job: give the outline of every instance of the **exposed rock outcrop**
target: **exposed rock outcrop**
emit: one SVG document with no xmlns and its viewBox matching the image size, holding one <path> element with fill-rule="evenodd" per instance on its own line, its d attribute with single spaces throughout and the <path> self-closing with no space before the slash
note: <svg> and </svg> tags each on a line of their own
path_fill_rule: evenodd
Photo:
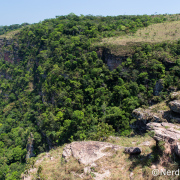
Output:
<svg viewBox="0 0 180 180">
<path fill-rule="evenodd" d="M 140 154 L 142 151 L 142 149 L 138 147 L 128 147 L 126 148 L 125 149 L 125 153 L 132 154 L 130 155 Z"/>
<path fill-rule="evenodd" d="M 124 60 L 125 62 L 128 57 L 127 55 L 120 55 L 118 56 L 114 54 L 110 53 L 110 50 L 105 48 L 100 48 L 97 52 L 99 58 L 103 58 L 102 59 L 107 65 L 111 71 L 114 69 L 116 69 Z"/>
<path fill-rule="evenodd" d="M 175 125 L 171 123 L 164 123 L 166 122 L 160 123 L 156 123 L 152 122 L 147 124 L 147 130 L 153 131 L 154 133 L 153 137 L 157 142 L 162 141 L 166 142 L 165 143 L 165 153 L 169 154 L 174 153 L 176 153 L 180 158 L 180 127 L 179 125 Z"/>
<path fill-rule="evenodd" d="M 121 179 L 125 179 L 128 177 L 136 178 L 137 169 L 134 171 L 128 171 L 134 166 L 134 157 L 133 159 L 128 155 L 122 152 L 128 149 L 132 152 L 137 148 L 136 144 L 135 148 L 125 148 L 124 145 L 128 147 L 136 141 L 141 147 L 144 151 L 144 156 L 140 157 L 142 161 L 149 159 L 149 154 L 151 145 L 154 145 L 155 141 L 150 137 L 145 137 L 141 138 L 133 137 L 132 138 L 126 137 L 116 137 L 110 136 L 111 140 L 113 140 L 114 144 L 108 142 L 91 141 L 75 142 L 65 145 L 65 147 L 61 146 L 51 150 L 50 152 L 43 153 L 39 155 L 35 158 L 29 159 L 30 160 L 25 171 L 22 175 L 23 180 L 27 180 L 34 179 L 34 177 L 41 179 L 93 179 L 97 180 L 112 179 L 117 179 L 117 177 Z M 142 169 L 139 169 L 140 177 L 142 177 Z M 115 144 L 121 144 L 123 146 L 116 145 Z M 64 162 L 64 158 L 66 159 Z M 132 162 L 129 161 L 133 160 Z"/>
<path fill-rule="evenodd" d="M 170 99 L 173 100 L 180 100 L 180 91 L 176 92 L 174 92 L 170 94 Z"/>
<path fill-rule="evenodd" d="M 122 148 L 124 148 L 120 146 L 111 144 L 112 143 L 93 141 L 84 141 L 80 142 L 73 142 L 70 144 L 66 145 L 64 149 L 63 150 L 62 157 L 64 157 L 66 161 L 72 156 L 79 161 L 79 163 L 86 165 L 86 166 L 84 169 L 84 173 L 90 173 L 91 171 L 91 167 L 97 166 L 96 165 L 95 161 L 103 157 L 104 156 L 110 156 L 112 155 L 111 151 L 116 151 Z M 94 173 L 96 177 L 94 179 L 100 180 L 110 176 L 110 172 L 109 170 L 101 169 L 103 172 L 103 173 L 92 172 Z M 109 150 L 110 148 L 110 152 Z"/>
<path fill-rule="evenodd" d="M 138 130 L 145 131 L 146 129 L 146 124 L 152 122 L 180 122 L 180 91 L 178 92 L 174 92 L 169 95 L 169 99 L 174 101 L 167 102 L 169 101 L 165 101 L 149 107 L 147 108 L 140 108 L 136 109 L 132 112 L 132 116 L 138 120 L 133 124 L 130 126 L 134 129 L 138 128 Z"/>
<path fill-rule="evenodd" d="M 173 102 L 172 100 L 169 104 L 170 109 L 175 112 L 178 113 L 180 113 L 180 100 L 174 100 Z"/>
<path fill-rule="evenodd" d="M 138 108 L 139 109 L 135 109 L 132 113 L 133 117 L 134 117 L 139 120 L 145 121 L 145 124 L 148 120 L 149 121 L 161 122 L 163 118 L 163 115 L 164 111 L 152 112 L 154 111 L 150 108 L 146 109 Z M 156 114 L 159 113 L 161 114 Z"/>
<path fill-rule="evenodd" d="M 18 51 L 19 48 L 17 43 L 13 40 L 15 39 L 10 39 L 2 38 L 4 39 L 0 39 L 0 58 L 2 58 L 6 61 L 10 62 L 11 63 L 15 63 L 15 64 L 20 61 L 22 60 L 22 59 L 19 54 Z"/>
<path fill-rule="evenodd" d="M 146 131 L 146 124 L 150 122 L 167 122 L 169 119 L 170 114 L 169 110 L 170 110 L 168 106 L 167 106 L 165 102 L 162 102 L 162 103 L 155 105 L 152 106 L 147 108 L 148 109 L 140 108 L 136 109 L 132 112 L 132 116 L 138 120 L 132 125 L 133 130 L 134 129 L 138 128 L 139 131 Z"/>
<path fill-rule="evenodd" d="M 63 151 L 63 152 L 62 156 L 66 159 L 64 160 L 68 160 L 69 157 L 72 156 L 78 160 L 81 163 L 86 165 L 94 163 L 97 160 L 104 156 L 108 156 L 112 154 L 105 150 L 108 148 L 109 148 L 116 151 L 122 148 L 124 148 L 123 147 L 116 145 L 114 145 L 110 143 L 94 141 L 84 141 L 80 142 L 73 142 L 70 144 L 66 145 Z"/>
<path fill-rule="evenodd" d="M 111 71 L 114 69 L 116 69 L 121 63 L 127 59 L 127 57 L 122 56 L 121 58 L 119 55 L 119 57 L 112 54 L 108 54 L 108 53 L 104 55 L 104 60 L 107 65 Z"/>
<path fill-rule="evenodd" d="M 80 142 L 73 142 L 70 144 L 66 145 L 64 149 L 63 150 L 62 157 L 67 161 L 71 156 L 78 160 L 80 164 L 81 164 L 85 165 L 84 172 L 85 173 L 90 173 L 92 167 L 96 167 L 96 161 L 105 156 L 112 156 L 117 150 L 124 149 L 124 152 L 129 154 L 132 155 L 140 154 L 142 151 L 142 149 L 138 147 L 125 147 L 105 142 L 93 141 L 82 141 Z M 109 177 L 111 174 L 109 170 L 110 169 L 100 169 L 102 170 L 100 171 L 104 173 L 93 172 L 94 173 L 96 177 L 93 179 L 101 180 L 99 179 L 104 179 L 105 177 Z"/>
</svg>

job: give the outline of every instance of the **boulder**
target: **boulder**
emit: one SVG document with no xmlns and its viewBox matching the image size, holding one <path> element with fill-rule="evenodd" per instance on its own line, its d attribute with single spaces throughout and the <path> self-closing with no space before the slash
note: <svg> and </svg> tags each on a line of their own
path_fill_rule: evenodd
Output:
<svg viewBox="0 0 180 180">
<path fill-rule="evenodd" d="M 173 100 L 180 100 L 180 91 L 176 91 L 178 92 L 172 92 L 169 96 L 170 99 Z"/>
<path fill-rule="evenodd" d="M 96 141 L 83 141 L 79 142 L 73 142 L 70 144 L 66 145 L 63 151 L 62 157 L 65 158 L 66 161 L 68 161 L 69 157 L 72 156 L 78 160 L 81 163 L 85 165 L 91 164 L 95 161 L 99 159 L 104 156 L 108 156 L 112 155 L 111 151 L 115 150 L 116 151 L 122 148 L 124 148 L 123 147 L 109 143 Z M 108 150 L 108 151 L 106 150 L 107 148 Z"/>
<path fill-rule="evenodd" d="M 133 155 L 137 154 L 137 155 L 141 153 L 142 151 L 142 149 L 138 147 L 126 147 L 125 149 L 125 153 L 127 153 Z"/>
<path fill-rule="evenodd" d="M 158 123 L 152 122 L 147 124 L 147 130 L 155 132 L 154 133 L 153 137 L 157 142 L 162 141 L 166 142 L 165 143 L 165 152 L 170 153 L 176 153 L 180 158 L 180 144 L 179 146 L 180 140 L 180 126 L 171 123 L 167 123 L 163 122 L 164 123 Z"/>
<path fill-rule="evenodd" d="M 80 163 L 85 165 L 84 169 L 84 173 L 91 173 L 92 169 L 92 167 L 96 167 L 97 166 L 95 162 L 97 160 L 105 156 L 112 156 L 114 153 L 116 151 L 123 148 L 124 147 L 120 146 L 105 142 L 93 141 L 82 141 L 80 142 L 73 142 L 69 144 L 66 145 L 63 150 L 62 157 L 65 158 L 65 161 L 69 161 L 68 160 L 71 156 L 78 160 L 79 162 Z M 100 171 L 101 173 L 92 171 L 95 176 L 94 179 L 97 180 L 102 180 L 110 176 L 111 172 L 107 169 L 101 168 Z"/>
<path fill-rule="evenodd" d="M 180 113 L 180 100 L 175 100 L 170 102 L 169 101 L 169 106 L 171 110 L 177 113 Z"/>
</svg>

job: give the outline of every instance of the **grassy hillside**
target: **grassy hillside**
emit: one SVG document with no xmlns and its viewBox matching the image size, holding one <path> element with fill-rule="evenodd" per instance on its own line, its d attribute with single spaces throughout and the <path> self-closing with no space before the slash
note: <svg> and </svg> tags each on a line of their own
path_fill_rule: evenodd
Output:
<svg viewBox="0 0 180 180">
<path fill-rule="evenodd" d="M 180 22 L 179 20 L 177 21 L 169 21 L 161 23 L 149 25 L 148 27 L 138 29 L 137 32 L 124 35 L 106 38 L 104 38 L 100 41 L 96 43 L 95 44 L 95 45 L 109 48 L 113 54 L 118 55 L 134 54 L 133 46 L 141 46 L 141 44 L 145 43 L 152 44 L 166 42 L 174 42 L 180 39 Z"/>
<path fill-rule="evenodd" d="M 16 24 L 8 26 L 0 26 L 0 36 L 4 34 L 6 34 L 12 31 L 13 31 L 17 30 L 21 28 L 30 25 L 28 23 L 24 23 L 20 25 L 18 24 Z"/>
<path fill-rule="evenodd" d="M 135 34 L 122 36 L 116 37 L 106 38 L 102 39 L 102 43 L 109 44 L 122 45 L 126 45 L 129 43 L 143 42 L 148 43 L 157 43 L 167 41 L 174 41 L 179 39 L 180 37 L 180 21 L 175 21 L 171 22 L 166 22 L 157 24 L 153 24 L 147 27 L 139 29 Z"/>
<path fill-rule="evenodd" d="M 66 163 L 62 157 L 63 146 L 53 150 L 47 153 L 43 153 L 38 156 L 34 159 L 30 160 L 26 167 L 27 169 L 22 176 L 29 178 L 35 179 L 39 177 L 39 178 L 48 180 L 52 180 L 57 179 L 57 180 L 74 179 L 93 179 L 98 177 L 93 173 L 103 173 L 101 169 L 110 170 L 111 176 L 104 179 L 113 180 L 119 179 L 122 180 L 129 180 L 133 171 L 133 177 L 136 179 L 141 179 L 141 180 L 145 177 L 149 176 L 149 178 L 154 178 L 151 174 L 151 168 L 147 166 L 151 164 L 151 160 L 148 159 L 147 155 L 152 152 L 152 148 L 155 144 L 155 141 L 151 137 L 146 134 L 144 137 L 140 136 L 136 136 L 131 138 L 124 137 L 118 138 L 120 137 L 111 137 L 106 141 L 114 144 L 126 147 L 136 146 L 142 147 L 143 154 L 138 156 L 131 156 L 123 152 L 123 149 L 116 152 L 109 150 L 112 155 L 103 157 L 94 162 L 98 165 L 90 169 L 93 169 L 91 173 L 87 173 L 82 176 L 84 169 L 85 165 L 79 164 L 77 160 L 73 157 Z"/>
<path fill-rule="evenodd" d="M 21 29 L 16 29 L 18 30 L 13 30 L 2 35 L 0 35 L 0 39 L 4 39 L 4 38 L 8 39 L 12 39 L 15 35 L 19 33 Z"/>
</svg>

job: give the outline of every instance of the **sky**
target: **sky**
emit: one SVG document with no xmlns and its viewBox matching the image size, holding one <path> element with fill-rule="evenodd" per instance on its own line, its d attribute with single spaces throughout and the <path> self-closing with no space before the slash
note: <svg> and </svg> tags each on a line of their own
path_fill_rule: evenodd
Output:
<svg viewBox="0 0 180 180">
<path fill-rule="evenodd" d="M 94 15 L 110 16 L 123 15 L 141 15 L 145 14 L 149 15 L 156 14 L 180 14 L 180 0 L 0 0 L 0 25 L 21 24 L 25 22 L 32 24 L 33 23 L 37 23 L 44 20 L 44 19 L 55 18 L 55 16 L 63 15 L 67 15 L 72 12 L 78 15 L 82 15 L 80 14 L 87 15 L 89 14 Z"/>
</svg>

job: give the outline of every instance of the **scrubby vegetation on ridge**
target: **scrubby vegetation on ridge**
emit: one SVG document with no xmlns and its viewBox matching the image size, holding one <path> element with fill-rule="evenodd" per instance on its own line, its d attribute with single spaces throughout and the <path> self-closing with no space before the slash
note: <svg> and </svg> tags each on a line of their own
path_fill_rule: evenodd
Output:
<svg viewBox="0 0 180 180">
<path fill-rule="evenodd" d="M 0 132 L 0 179 L 19 179 L 20 175 L 23 170 L 26 160 L 26 146 L 31 132 L 33 134 L 34 142 L 34 154 L 36 155 L 53 147 L 75 140 L 102 140 L 112 134 L 121 135 L 129 135 L 132 131 L 129 126 L 134 120 L 131 114 L 134 109 L 143 105 L 148 105 L 155 102 L 159 102 L 166 97 L 171 88 L 180 89 L 180 39 L 171 43 L 165 42 L 161 42 L 154 44 L 144 43 L 139 46 L 132 46 L 133 52 L 123 63 L 111 72 L 101 58 L 97 54 L 97 47 L 96 43 L 103 38 L 134 33 L 140 28 L 149 26 L 151 24 L 164 22 L 169 20 L 167 15 L 149 16 L 145 15 L 141 16 L 119 16 L 115 17 L 87 16 L 77 16 L 73 14 L 65 16 L 61 16 L 22 28 L 14 38 L 13 44 L 7 45 L 5 42 L 1 48 L 1 55 L 5 52 L 13 52 L 9 58 L 14 59 L 13 63 L 1 57 L 0 64 Z M 164 88 L 158 97 L 153 95 L 153 89 L 158 79 L 162 79 Z M 14 52 L 18 52 L 19 60 L 14 57 Z M 171 19 L 175 19 L 178 15 Z"/>
<path fill-rule="evenodd" d="M 15 24 L 8 26 L 0 26 L 0 35 L 2 35 L 14 30 L 18 29 L 22 27 L 24 27 L 30 24 L 26 23 L 24 23 L 20 25 L 19 24 Z"/>
</svg>

